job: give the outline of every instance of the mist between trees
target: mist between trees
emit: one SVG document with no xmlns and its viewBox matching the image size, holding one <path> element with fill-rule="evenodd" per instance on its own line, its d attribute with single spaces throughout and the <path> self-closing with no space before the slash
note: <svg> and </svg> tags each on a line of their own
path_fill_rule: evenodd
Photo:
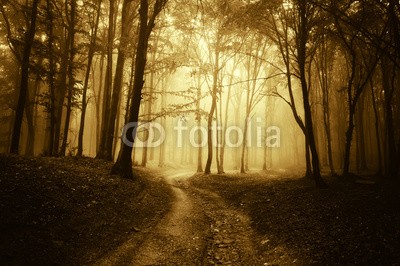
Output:
<svg viewBox="0 0 400 266">
<path fill-rule="evenodd" d="M 271 148 L 280 148 L 280 129 L 275 126 L 270 126 L 266 128 L 264 133 L 262 132 L 263 128 L 257 125 L 256 134 L 252 133 L 251 121 L 249 121 L 249 129 L 246 136 L 243 135 L 243 130 L 237 126 L 228 126 L 224 132 L 225 146 L 229 148 L 235 148 L 243 146 L 245 136 L 246 138 L 246 147 L 252 147 L 252 139 L 254 135 L 256 139 L 256 147 L 260 148 L 264 146 Z M 153 148 L 160 147 L 164 142 L 166 138 L 166 131 L 161 124 L 154 122 L 150 122 L 147 124 L 129 123 L 123 127 L 121 137 L 122 142 L 126 145 L 134 147 L 144 148 L 147 147 Z M 188 127 L 180 118 L 176 126 L 173 127 L 172 137 L 175 139 L 176 148 L 182 148 L 184 142 L 189 141 L 190 146 L 196 148 L 207 146 L 206 138 L 207 134 L 207 127 L 197 126 Z M 211 129 L 213 133 L 213 146 L 218 148 L 223 147 L 223 143 L 218 143 L 218 136 L 222 130 L 222 126 L 218 125 L 214 122 L 212 125 Z M 129 128 L 134 128 L 132 138 L 135 138 L 133 142 L 129 141 L 126 135 Z M 137 133 L 143 132 L 146 131 L 146 139 L 141 139 Z"/>
<path fill-rule="evenodd" d="M 44 0 L 22 1 L 2 1 L 0 21 L 0 37 L 1 151 L 31 155 L 63 156 L 68 155 L 89 156 L 116 161 L 113 172 L 128 178 L 132 177 L 132 162 L 145 166 L 149 162 L 162 166 L 172 163 L 192 164 L 198 171 L 223 173 L 225 168 L 247 171 L 251 169 L 296 168 L 314 177 L 317 185 L 324 186 L 320 172 L 346 175 L 350 172 L 382 174 L 389 177 L 398 177 L 400 161 L 399 67 L 400 57 L 400 22 L 399 2 L 393 0 L 329 1 L 309 0 L 259 1 L 193 0 L 115 1 L 93 0 Z M 145 123 L 150 121 L 158 123 L 167 132 L 165 141 L 156 147 L 137 147 L 123 143 L 132 143 L 135 137 L 146 143 L 152 133 L 144 126 L 142 131 L 126 128 L 126 141 L 121 142 L 120 133 L 128 123 Z M 275 126 L 280 129 L 279 150 L 264 145 L 248 145 L 250 141 L 267 140 L 268 132 L 251 129 L 248 121 L 255 117 L 262 117 L 259 127 Z M 201 130 L 188 130 L 189 138 L 182 138 L 179 146 L 170 136 L 178 122 Z M 229 125 L 239 126 L 242 133 L 234 132 Z M 197 142 L 205 145 L 190 145 L 190 137 Z M 213 130 L 213 124 L 220 126 L 219 130 Z"/>
</svg>

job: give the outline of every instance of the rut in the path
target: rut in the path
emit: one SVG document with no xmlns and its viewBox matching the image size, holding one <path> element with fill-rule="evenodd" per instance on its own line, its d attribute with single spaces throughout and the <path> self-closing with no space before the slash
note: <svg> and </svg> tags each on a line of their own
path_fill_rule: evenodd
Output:
<svg viewBox="0 0 400 266">
<path fill-rule="evenodd" d="M 171 211 L 150 234 L 143 245 L 137 252 L 133 260 L 133 265 L 156 265 L 160 264 L 175 265 L 198 265 L 202 264 L 208 236 L 207 227 L 208 223 L 204 215 L 192 201 L 185 191 L 185 190 L 177 186 L 180 179 L 190 176 L 189 172 L 172 175 L 166 175 L 166 182 L 170 184 L 175 196 L 175 200 Z"/>
<path fill-rule="evenodd" d="M 219 195 L 211 191 L 197 188 L 196 190 L 199 195 L 199 200 L 203 202 L 204 209 L 205 213 L 211 218 L 210 230 L 211 228 L 211 237 L 208 244 L 207 251 L 207 265 L 263 265 L 257 257 L 254 250 L 252 238 L 253 238 L 253 232 L 250 226 L 250 222 L 248 217 L 242 213 L 230 207 L 223 201 Z"/>
<path fill-rule="evenodd" d="M 186 189 L 179 187 L 179 180 L 185 178 L 190 177 L 193 173 L 165 173 L 165 181 L 170 185 L 175 197 L 171 210 L 154 228 L 146 228 L 146 224 L 142 226 L 143 230 L 135 235 L 128 241 L 100 261 L 96 265 L 196 265 L 202 265 L 205 256 L 207 241 L 210 233 L 208 227 L 209 221 L 199 207 L 195 205 L 191 199 L 187 194 Z"/>
<path fill-rule="evenodd" d="M 96 265 L 212 265 L 216 264 L 229 265 L 258 265 L 251 242 L 251 230 L 247 216 L 228 207 L 218 195 L 212 192 L 189 187 L 187 180 L 192 174 L 187 172 L 175 173 L 167 172 L 164 179 L 170 185 L 175 197 L 171 210 L 155 227 L 146 229 L 139 233 L 140 237 L 133 235 L 131 239 L 125 243 Z"/>
</svg>

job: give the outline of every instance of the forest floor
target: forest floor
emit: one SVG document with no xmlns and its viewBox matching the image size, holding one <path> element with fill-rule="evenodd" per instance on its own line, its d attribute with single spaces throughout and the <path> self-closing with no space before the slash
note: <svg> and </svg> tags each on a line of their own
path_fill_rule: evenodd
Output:
<svg viewBox="0 0 400 266">
<path fill-rule="evenodd" d="M 263 172 L 244 174 L 211 175 L 206 177 L 198 175 L 191 179 L 191 186 L 207 189 L 216 193 L 225 201 L 228 207 L 248 216 L 253 233 L 252 241 L 257 259 L 265 265 L 279 265 L 283 264 L 306 265 L 312 264 L 325 265 L 339 264 L 344 265 L 400 265 L 400 182 L 377 181 L 375 180 L 350 177 L 346 180 L 340 180 L 330 177 L 325 179 L 329 185 L 329 189 L 316 189 L 313 181 L 295 174 L 285 171 L 279 172 Z"/>
<path fill-rule="evenodd" d="M 267 265 L 294 264 L 369 264 L 400 265 L 400 189 L 399 182 L 360 180 L 353 178 L 342 180 L 327 178 L 329 189 L 316 189 L 313 182 L 289 171 L 271 172 L 253 172 L 243 175 L 232 173 L 221 175 L 211 175 L 195 174 L 185 169 L 169 167 L 165 172 L 155 169 L 134 168 L 138 179 L 132 181 L 109 175 L 111 163 L 87 158 L 28 158 L 0 154 L 0 265 L 46 264 L 61 265 Z"/>
<path fill-rule="evenodd" d="M 112 164 L 109 162 L 87 158 L 78 159 L 73 157 L 57 158 L 26 158 L 0 154 L 0 265 L 81 265 L 93 263 L 109 252 L 113 251 L 132 238 L 136 246 L 140 246 L 146 231 L 152 228 L 169 212 L 172 202 L 172 193 L 169 187 L 158 177 L 145 169 L 136 169 L 137 181 L 125 180 L 109 174 Z"/>
</svg>

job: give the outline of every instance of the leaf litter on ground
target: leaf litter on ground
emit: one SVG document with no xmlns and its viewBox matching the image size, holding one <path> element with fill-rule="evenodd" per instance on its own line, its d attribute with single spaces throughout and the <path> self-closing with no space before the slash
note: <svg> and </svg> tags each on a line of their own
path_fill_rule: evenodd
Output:
<svg viewBox="0 0 400 266">
<path fill-rule="evenodd" d="M 383 264 L 400 264 L 400 193 L 399 182 L 380 180 L 380 182 L 356 182 L 344 179 L 340 180 L 332 177 L 326 177 L 329 184 L 329 189 L 316 189 L 312 180 L 288 173 L 253 172 L 248 174 L 198 175 L 191 180 L 192 185 L 204 189 L 208 189 L 219 195 L 233 207 L 247 214 L 250 218 L 251 227 L 256 233 L 254 238 L 255 246 L 260 261 L 264 261 L 264 265 L 297 264 L 356 264 L 360 265 Z"/>
<path fill-rule="evenodd" d="M 38 264 L 46 265 L 50 264 L 79 265 L 92 263 L 108 252 L 113 250 L 134 235 L 140 235 L 143 228 L 150 227 L 159 221 L 168 211 L 170 207 L 171 195 L 167 186 L 148 170 L 144 169 L 135 169 L 137 176 L 135 181 L 122 179 L 117 176 L 108 175 L 113 163 L 89 158 L 66 157 L 60 158 L 41 157 L 29 158 L 11 155 L 0 155 L 0 243 L 0 264 Z"/>
</svg>

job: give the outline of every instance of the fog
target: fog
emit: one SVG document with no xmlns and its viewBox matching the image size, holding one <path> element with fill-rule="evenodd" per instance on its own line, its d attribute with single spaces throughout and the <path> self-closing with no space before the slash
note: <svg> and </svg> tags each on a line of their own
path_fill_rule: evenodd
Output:
<svg viewBox="0 0 400 266">
<path fill-rule="evenodd" d="M 117 161 L 121 147 L 132 145 L 131 159 L 134 165 L 158 167 L 183 167 L 203 172 L 209 160 L 212 174 L 238 170 L 242 172 L 265 170 L 292 169 L 301 174 L 319 171 L 325 174 L 338 174 L 350 172 L 396 174 L 400 149 L 399 118 L 399 50 L 394 41 L 398 33 L 387 30 L 384 25 L 393 25 L 399 21 L 384 24 L 387 16 L 372 17 L 373 23 L 364 24 L 366 9 L 384 13 L 385 9 L 376 3 L 365 1 L 339 14 L 337 10 L 346 7 L 313 3 L 272 1 L 268 3 L 258 1 L 150 1 L 148 32 L 150 36 L 144 41 L 140 34 L 139 3 L 121 0 L 117 6 L 92 0 L 83 0 L 67 6 L 67 11 L 60 0 L 35 7 L 29 6 L 29 16 L 24 15 L 23 3 L 4 5 L 2 9 L 0 37 L 1 152 L 54 156 L 76 155 L 102 158 Z M 140 50 L 144 55 L 144 76 L 139 76 Z M 129 111 L 132 106 L 139 108 L 138 123 Z M 136 134 L 134 143 L 126 136 L 133 127 Z M 153 16 L 155 20 L 154 28 L 150 23 Z M 67 20 L 67 25 L 61 24 L 61 19 Z M 28 71 L 24 83 L 24 69 Z M 28 40 L 30 31 L 34 39 Z M 156 13 L 158 3 L 161 10 Z M 31 55 L 26 57 L 27 48 Z"/>
</svg>

